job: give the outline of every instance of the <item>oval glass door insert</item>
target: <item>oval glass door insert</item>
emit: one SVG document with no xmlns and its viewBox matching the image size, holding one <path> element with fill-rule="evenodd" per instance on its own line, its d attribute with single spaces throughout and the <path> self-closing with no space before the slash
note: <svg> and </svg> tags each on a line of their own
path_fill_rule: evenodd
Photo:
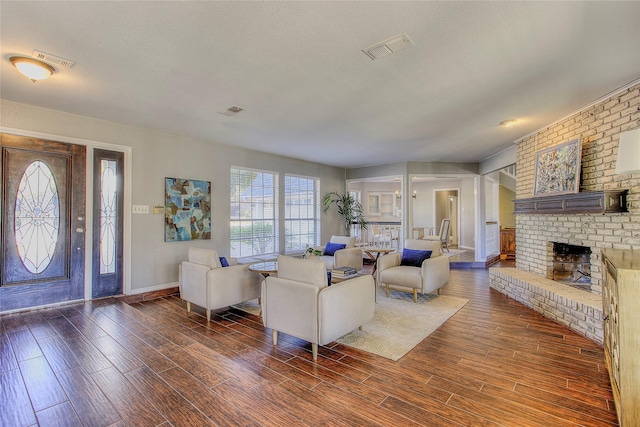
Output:
<svg viewBox="0 0 640 427">
<path fill-rule="evenodd" d="M 35 274 L 43 272 L 49 265 L 54 255 L 59 235 L 60 216 L 59 199 L 59 192 L 51 169 L 43 161 L 35 161 L 29 164 L 21 178 L 16 197 L 14 227 L 16 244 L 21 261 L 28 271 Z"/>
</svg>

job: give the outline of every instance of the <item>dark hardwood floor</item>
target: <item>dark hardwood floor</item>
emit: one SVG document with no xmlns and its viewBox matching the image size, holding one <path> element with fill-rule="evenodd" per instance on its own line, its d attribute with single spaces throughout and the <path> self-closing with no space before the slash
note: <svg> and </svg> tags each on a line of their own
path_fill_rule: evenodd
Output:
<svg viewBox="0 0 640 427">
<path fill-rule="evenodd" d="M 235 309 L 217 311 L 209 324 L 201 311 L 187 315 L 184 302 L 174 296 L 129 305 L 115 298 L 0 317 L 0 426 L 157 426 L 307 426 L 608 426 L 617 424 L 603 352 L 597 345 L 489 288 L 486 269 L 452 270 L 450 283 L 440 293 L 467 298 L 471 301 L 436 331 L 397 362 L 337 344 L 320 348 L 318 363 L 312 363 L 310 344 L 282 334 L 277 348 L 272 347 L 270 331 L 264 329 L 259 318 Z"/>
</svg>

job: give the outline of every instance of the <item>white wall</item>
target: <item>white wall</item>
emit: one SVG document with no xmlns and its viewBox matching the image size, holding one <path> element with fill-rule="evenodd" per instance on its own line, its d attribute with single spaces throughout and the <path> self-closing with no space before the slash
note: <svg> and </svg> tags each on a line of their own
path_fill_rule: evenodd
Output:
<svg viewBox="0 0 640 427">
<path fill-rule="evenodd" d="M 476 198 L 475 191 L 474 178 L 461 178 L 460 205 L 461 205 L 460 214 L 460 246 L 466 248 L 475 248 L 475 235 L 476 237 L 475 222 Z"/>
<path fill-rule="evenodd" d="M 164 205 L 164 177 L 178 177 L 212 181 L 212 239 L 208 241 L 164 243 L 164 216 L 160 214 L 130 215 L 131 237 L 130 259 L 131 277 L 131 294 L 176 284 L 178 277 L 178 264 L 186 257 L 188 246 L 213 247 L 222 254 L 229 254 L 229 207 L 230 189 L 229 166 L 238 166 L 278 172 L 283 189 L 285 172 L 320 178 L 321 195 L 331 191 L 343 192 L 345 188 L 345 169 L 233 147 L 210 141 L 204 141 L 154 131 L 4 100 L 0 100 L 1 129 L 29 133 L 41 133 L 59 137 L 64 142 L 74 139 L 89 145 L 93 142 L 112 144 L 124 147 L 131 147 L 131 166 L 131 176 L 125 177 L 131 184 L 131 203 L 137 205 Z M 326 243 L 332 234 L 341 234 L 342 226 L 335 213 L 322 214 L 321 241 Z M 283 205 L 284 192 L 280 191 L 280 198 Z"/>
<path fill-rule="evenodd" d="M 499 222 L 499 177 L 497 173 L 493 173 L 491 174 L 485 175 L 484 186 L 485 184 L 485 220 L 488 222 Z"/>
</svg>

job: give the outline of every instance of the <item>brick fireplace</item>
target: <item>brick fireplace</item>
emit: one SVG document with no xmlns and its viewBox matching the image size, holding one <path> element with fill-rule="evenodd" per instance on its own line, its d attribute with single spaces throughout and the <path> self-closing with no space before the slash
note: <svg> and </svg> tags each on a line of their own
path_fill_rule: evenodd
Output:
<svg viewBox="0 0 640 427">
<path fill-rule="evenodd" d="M 600 295 L 602 291 L 602 274 L 600 249 L 604 247 L 613 247 L 613 240 L 622 241 L 623 227 L 624 222 L 629 220 L 629 216 L 624 214 L 616 214 L 598 215 L 584 214 L 582 215 L 534 215 L 518 216 L 516 220 L 516 239 L 517 243 L 516 262 L 516 268 L 536 274 L 553 280 L 553 242 L 574 246 L 579 246 L 590 252 L 589 263 L 590 286 L 588 291 Z M 518 227 L 523 227 L 520 233 Z M 607 241 L 611 242 L 606 246 Z"/>
<path fill-rule="evenodd" d="M 517 145 L 517 174 L 516 199 L 532 198 L 533 190 L 536 153 L 541 150 L 579 137 L 582 142 L 580 192 L 590 192 L 606 190 L 629 190 L 627 197 L 628 213 L 614 213 L 528 214 L 516 215 L 516 268 L 549 278 L 549 256 L 548 241 L 589 248 L 591 252 L 590 259 L 591 293 L 602 294 L 601 248 L 616 248 L 627 249 L 640 247 L 640 175 L 615 175 L 615 167 L 619 134 L 624 131 L 640 127 L 640 83 L 600 101 L 592 106 L 521 140 Z"/>
<path fill-rule="evenodd" d="M 636 84 L 608 97 L 587 108 L 522 139 L 517 142 L 517 172 L 516 199 L 532 198 L 536 153 L 540 150 L 580 137 L 582 149 L 580 192 L 627 189 L 627 213 L 562 213 L 558 214 L 516 213 L 516 269 L 499 268 L 490 269 L 490 286 L 598 343 L 602 343 L 602 273 L 601 248 L 640 248 L 640 175 L 615 175 L 615 167 L 619 134 L 624 131 L 640 127 L 640 85 Z M 580 251 L 588 252 L 588 262 L 582 257 L 570 257 L 554 262 L 554 242 L 564 248 L 581 247 Z M 586 281 L 588 275 L 590 286 L 569 286 L 563 282 Z M 554 275 L 567 276 L 559 280 Z"/>
</svg>

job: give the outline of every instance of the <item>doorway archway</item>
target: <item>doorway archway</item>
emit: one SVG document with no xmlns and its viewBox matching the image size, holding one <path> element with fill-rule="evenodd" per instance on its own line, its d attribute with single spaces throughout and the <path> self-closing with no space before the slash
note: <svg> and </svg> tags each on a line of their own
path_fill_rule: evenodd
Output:
<svg viewBox="0 0 640 427">
<path fill-rule="evenodd" d="M 459 198 L 459 189 L 440 189 L 434 191 L 434 219 L 436 228 L 435 232 L 438 233 L 440 225 L 443 219 L 450 219 L 448 246 L 456 248 L 459 246 L 459 238 L 458 234 L 459 226 L 459 220 L 458 216 L 459 208 L 458 204 Z"/>
</svg>

